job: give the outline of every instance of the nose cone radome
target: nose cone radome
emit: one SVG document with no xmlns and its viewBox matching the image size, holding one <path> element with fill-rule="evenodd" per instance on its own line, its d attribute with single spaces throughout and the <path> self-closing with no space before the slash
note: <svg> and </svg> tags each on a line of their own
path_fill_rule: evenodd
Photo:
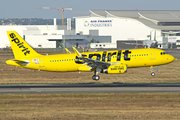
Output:
<svg viewBox="0 0 180 120">
<path fill-rule="evenodd" d="M 176 59 L 171 55 L 168 55 L 167 59 L 169 64 L 171 62 L 172 62 Z"/>
</svg>

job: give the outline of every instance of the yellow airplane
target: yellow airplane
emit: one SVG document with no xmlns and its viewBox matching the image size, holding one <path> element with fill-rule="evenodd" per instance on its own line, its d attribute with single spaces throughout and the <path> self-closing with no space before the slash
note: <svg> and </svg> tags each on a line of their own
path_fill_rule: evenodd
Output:
<svg viewBox="0 0 180 120">
<path fill-rule="evenodd" d="M 73 49 L 75 53 L 71 53 L 70 51 L 66 49 L 66 50 L 68 54 L 47 55 L 43 55 L 39 54 L 28 45 L 16 31 L 7 31 L 7 34 L 9 38 L 14 55 L 15 59 L 6 61 L 6 64 L 20 67 L 24 68 L 35 69 L 45 71 L 67 72 L 74 71 L 94 71 L 94 75 L 92 77 L 93 80 L 99 80 L 100 78 L 98 75 L 99 72 L 103 73 L 112 74 L 116 74 L 125 73 L 127 72 L 127 68 L 138 67 L 145 67 L 149 66 L 151 69 L 151 75 L 154 76 L 155 74 L 153 71 L 153 66 L 156 66 L 165 64 L 173 62 L 176 59 L 171 55 L 167 54 L 165 51 L 158 49 L 138 49 L 122 50 L 110 51 L 94 52 L 90 52 L 80 53 L 73 46 Z"/>
</svg>

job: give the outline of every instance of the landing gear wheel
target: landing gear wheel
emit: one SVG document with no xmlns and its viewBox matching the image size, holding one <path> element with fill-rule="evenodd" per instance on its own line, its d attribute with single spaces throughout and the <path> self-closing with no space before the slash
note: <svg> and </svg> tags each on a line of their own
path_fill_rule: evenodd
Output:
<svg viewBox="0 0 180 120">
<path fill-rule="evenodd" d="M 155 73 L 153 72 L 152 71 L 151 76 L 155 76 Z"/>
<path fill-rule="evenodd" d="M 93 74 L 92 79 L 97 81 L 101 78 L 97 75 L 94 75 Z"/>
</svg>

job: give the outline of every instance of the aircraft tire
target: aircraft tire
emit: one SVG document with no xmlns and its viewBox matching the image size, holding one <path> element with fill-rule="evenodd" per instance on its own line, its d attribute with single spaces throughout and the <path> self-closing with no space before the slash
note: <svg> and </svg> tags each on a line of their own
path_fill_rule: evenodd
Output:
<svg viewBox="0 0 180 120">
<path fill-rule="evenodd" d="M 94 75 L 93 74 L 92 79 L 97 81 L 101 78 L 97 75 Z"/>
<path fill-rule="evenodd" d="M 151 76 L 155 76 L 155 73 L 153 72 L 152 71 Z"/>
</svg>

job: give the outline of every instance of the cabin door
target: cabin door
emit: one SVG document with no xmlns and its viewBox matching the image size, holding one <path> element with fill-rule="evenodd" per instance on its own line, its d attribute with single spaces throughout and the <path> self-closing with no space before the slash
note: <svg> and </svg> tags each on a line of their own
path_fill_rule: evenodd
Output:
<svg viewBox="0 0 180 120">
<path fill-rule="evenodd" d="M 150 50 L 150 60 L 155 60 L 155 54 L 154 50 Z"/>
</svg>

